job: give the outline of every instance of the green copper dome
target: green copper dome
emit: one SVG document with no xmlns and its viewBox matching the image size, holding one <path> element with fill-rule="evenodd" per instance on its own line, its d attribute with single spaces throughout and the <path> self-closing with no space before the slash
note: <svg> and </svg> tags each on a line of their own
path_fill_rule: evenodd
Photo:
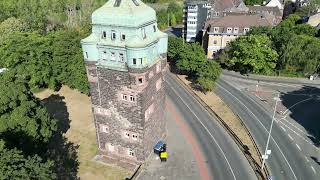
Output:
<svg viewBox="0 0 320 180">
<path fill-rule="evenodd" d="M 107 25 L 121 26 L 132 27 L 137 27 L 141 25 L 149 22 L 156 21 L 156 12 L 150 7 L 146 5 L 140 0 L 109 0 L 107 3 L 100 8 L 95 11 L 92 15 L 92 24 Z"/>
</svg>

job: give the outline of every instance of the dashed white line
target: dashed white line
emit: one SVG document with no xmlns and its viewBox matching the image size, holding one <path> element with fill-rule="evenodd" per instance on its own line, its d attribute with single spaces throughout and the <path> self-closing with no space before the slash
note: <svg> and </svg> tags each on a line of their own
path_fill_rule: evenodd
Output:
<svg viewBox="0 0 320 180">
<path fill-rule="evenodd" d="M 290 134 L 288 134 L 289 138 L 293 141 L 294 140 Z"/>
<path fill-rule="evenodd" d="M 298 133 L 292 129 L 287 125 L 281 121 L 278 120 L 279 122 L 290 130 L 299 137 L 306 142 L 310 144 L 312 144 L 312 143 L 308 141 L 308 140 Z"/>
<path fill-rule="evenodd" d="M 311 166 L 311 168 L 316 175 L 316 172 L 313 166 Z"/>
<path fill-rule="evenodd" d="M 299 145 L 297 144 L 296 143 L 297 148 L 301 151 L 301 149 Z"/>
<path fill-rule="evenodd" d="M 286 131 L 286 130 L 283 126 L 279 126 L 284 130 L 282 131 Z"/>
<path fill-rule="evenodd" d="M 246 105 L 230 92 L 227 89 L 223 87 L 219 84 L 216 85 L 218 86 L 233 97 L 234 97 L 234 99 L 238 101 L 246 110 L 247 108 L 247 110 L 259 123 L 268 134 L 268 130 L 267 129 L 259 119 Z M 278 144 L 271 135 L 271 139 L 274 143 L 278 149 L 285 161 L 293 175 L 295 180 L 298 180 L 291 166 L 286 157 L 282 151 Z M 252 102 L 256 103 L 255 101 Z M 250 96 L 249 97 L 250 99 Z"/>
<path fill-rule="evenodd" d="M 309 159 L 305 156 L 306 161 L 309 162 Z"/>
<path fill-rule="evenodd" d="M 282 120 L 282 121 L 287 123 L 294 127 L 295 128 L 299 131 L 304 134 L 306 134 L 306 132 L 301 129 L 288 120 L 287 121 L 286 117 L 283 117 L 278 121 Z"/>
</svg>

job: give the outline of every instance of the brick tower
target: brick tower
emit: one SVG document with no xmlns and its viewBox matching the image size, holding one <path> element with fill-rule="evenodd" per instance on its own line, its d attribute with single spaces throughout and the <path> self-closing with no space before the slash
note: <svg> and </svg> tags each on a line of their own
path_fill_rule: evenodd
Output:
<svg viewBox="0 0 320 180">
<path fill-rule="evenodd" d="M 164 112 L 165 104 L 165 96 L 163 78 L 166 68 L 168 36 L 157 28 L 156 14 L 154 10 L 146 5 L 140 0 L 110 0 L 104 5 L 92 14 L 92 34 L 81 41 L 87 72 L 88 79 L 90 84 L 90 91 L 92 103 L 92 109 L 94 116 L 99 153 L 101 160 L 124 167 L 133 167 L 137 164 L 144 161 L 152 151 L 153 145 L 164 136 L 165 130 Z"/>
</svg>

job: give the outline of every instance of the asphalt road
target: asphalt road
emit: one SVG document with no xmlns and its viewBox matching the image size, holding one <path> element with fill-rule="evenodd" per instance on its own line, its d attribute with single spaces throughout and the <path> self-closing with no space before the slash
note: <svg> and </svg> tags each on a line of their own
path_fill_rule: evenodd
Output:
<svg viewBox="0 0 320 180">
<path fill-rule="evenodd" d="M 237 146 L 231 138 L 220 125 L 197 101 L 192 95 L 188 93 L 170 73 L 165 79 L 166 83 L 166 90 L 167 96 L 174 104 L 182 118 L 192 131 L 194 136 L 197 141 L 207 163 L 207 167 L 213 180 L 252 180 L 257 179 L 249 164 Z"/>
<path fill-rule="evenodd" d="M 315 174 L 311 169 L 303 154 L 298 149 L 289 139 L 280 128 L 280 127 L 274 124 L 272 132 L 272 139 L 271 137 L 269 148 L 272 152 L 267 161 L 267 165 L 274 178 L 273 180 L 318 180 L 320 179 L 319 175 Z M 236 114 L 238 114 L 250 131 L 256 142 L 261 152 L 264 153 L 265 146 L 267 141 L 268 133 L 271 124 L 272 114 L 243 92 L 232 86 L 222 79 L 218 82 L 217 91 L 218 95 L 231 107 Z"/>
</svg>

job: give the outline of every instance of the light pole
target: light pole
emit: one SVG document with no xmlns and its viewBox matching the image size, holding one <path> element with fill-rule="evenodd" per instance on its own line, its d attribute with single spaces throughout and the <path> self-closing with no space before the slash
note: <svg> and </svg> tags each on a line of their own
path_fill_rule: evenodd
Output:
<svg viewBox="0 0 320 180">
<path fill-rule="evenodd" d="M 271 150 L 268 150 L 269 142 L 270 142 L 271 134 L 272 129 L 275 118 L 276 110 L 278 102 L 279 101 L 281 101 L 279 97 L 280 95 L 279 91 L 278 94 L 278 96 L 274 98 L 276 101 L 273 114 L 272 120 L 269 132 L 266 146 L 264 154 L 262 157 L 263 160 L 261 168 L 261 170 L 262 172 L 265 164 L 265 162 L 268 158 L 268 154 L 269 155 L 271 154 Z"/>
</svg>

